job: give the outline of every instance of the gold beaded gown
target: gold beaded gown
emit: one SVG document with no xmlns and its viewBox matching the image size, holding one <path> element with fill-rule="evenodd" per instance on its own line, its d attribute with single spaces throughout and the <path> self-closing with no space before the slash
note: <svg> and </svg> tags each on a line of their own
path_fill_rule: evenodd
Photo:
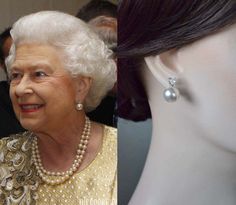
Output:
<svg viewBox="0 0 236 205">
<path fill-rule="evenodd" d="M 104 133 L 102 146 L 94 160 L 84 169 L 74 174 L 70 179 L 59 185 L 50 185 L 43 183 L 37 174 L 32 158 L 32 152 L 31 148 L 32 142 L 29 131 L 22 134 L 12 135 L 11 136 L 0 140 L 0 204 L 3 205 L 60 205 L 117 205 L 117 136 L 116 129 L 104 125 Z"/>
</svg>

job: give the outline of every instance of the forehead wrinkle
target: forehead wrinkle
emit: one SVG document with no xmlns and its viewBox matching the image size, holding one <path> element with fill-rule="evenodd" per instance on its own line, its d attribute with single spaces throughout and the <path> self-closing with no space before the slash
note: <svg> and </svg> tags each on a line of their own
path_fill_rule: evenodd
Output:
<svg viewBox="0 0 236 205">
<path fill-rule="evenodd" d="M 62 54 L 61 51 L 60 51 L 54 47 L 49 45 L 39 44 L 20 44 L 16 49 L 16 53 L 15 60 L 23 60 L 27 61 L 34 60 L 40 61 L 41 60 L 48 59 L 50 56 L 49 63 L 51 59 L 52 60 L 58 61 L 61 57 Z M 52 53 L 53 54 L 49 56 L 50 53 Z"/>
<path fill-rule="evenodd" d="M 12 69 L 19 70 L 24 68 L 25 66 L 28 69 L 36 69 L 42 67 L 43 67 L 51 68 L 51 65 L 48 60 L 37 60 L 36 62 L 29 60 L 30 62 L 30 64 L 23 62 L 25 63 L 19 62 L 21 60 L 17 60 L 13 63 L 12 68 Z"/>
<path fill-rule="evenodd" d="M 30 70 L 37 68 L 47 69 L 49 72 L 53 71 L 53 72 L 57 70 L 59 68 L 64 68 L 64 63 L 62 60 L 61 55 L 62 55 L 60 51 L 56 50 L 54 47 L 46 45 L 41 45 L 33 44 L 27 45 L 29 44 L 21 44 L 16 50 L 16 55 L 12 65 L 10 69 L 12 70 L 12 68 L 17 69 L 22 71 L 24 70 L 26 71 L 32 69 Z"/>
</svg>

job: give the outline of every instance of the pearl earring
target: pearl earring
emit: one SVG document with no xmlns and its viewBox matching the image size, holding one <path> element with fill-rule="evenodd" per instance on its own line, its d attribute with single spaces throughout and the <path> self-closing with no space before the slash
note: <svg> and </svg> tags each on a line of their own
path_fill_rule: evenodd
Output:
<svg viewBox="0 0 236 205">
<path fill-rule="evenodd" d="M 77 103 L 76 106 L 76 110 L 79 111 L 83 110 L 83 104 L 81 103 Z"/>
<path fill-rule="evenodd" d="M 168 77 L 169 85 L 170 85 L 169 88 L 168 88 L 164 90 L 163 95 L 164 99 L 168 102 L 174 102 L 178 99 L 179 93 L 178 89 L 175 88 L 176 80 L 176 78 L 170 77 L 169 79 Z"/>
</svg>

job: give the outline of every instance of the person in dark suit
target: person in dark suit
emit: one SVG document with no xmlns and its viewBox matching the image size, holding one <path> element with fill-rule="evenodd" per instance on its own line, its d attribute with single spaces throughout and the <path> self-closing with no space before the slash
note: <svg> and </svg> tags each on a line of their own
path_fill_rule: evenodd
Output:
<svg viewBox="0 0 236 205">
<path fill-rule="evenodd" d="M 117 5 L 105 0 L 92 0 L 87 4 L 79 10 L 76 16 L 81 19 L 88 23 L 105 43 L 110 49 L 114 49 L 117 44 Z M 102 101 L 96 109 L 91 112 L 87 113 L 88 116 L 95 121 L 111 126 L 116 127 L 117 125 L 117 110 L 116 105 L 117 107 L 116 98 L 116 84 L 113 89 L 109 93 Z"/>
<path fill-rule="evenodd" d="M 9 95 L 9 85 L 7 80 L 0 82 L 0 138 L 7 136 L 11 134 L 15 134 L 20 132 L 24 130 L 19 123 L 17 119 L 13 110 L 11 101 Z M 8 56 L 9 52 L 12 42 L 12 40 L 10 36 L 10 28 L 5 29 L 0 35 L 0 63 L 1 67 L 0 69 L 4 69 L 4 71 L 7 77 L 7 72 L 5 64 L 5 58 Z"/>
</svg>

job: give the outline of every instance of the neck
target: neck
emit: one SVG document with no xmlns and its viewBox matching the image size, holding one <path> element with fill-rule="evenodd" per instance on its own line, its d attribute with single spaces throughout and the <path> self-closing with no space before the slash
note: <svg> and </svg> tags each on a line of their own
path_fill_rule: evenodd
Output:
<svg viewBox="0 0 236 205">
<path fill-rule="evenodd" d="M 74 120 L 65 120 L 64 125 L 53 129 L 49 129 L 46 131 L 35 132 L 35 134 L 38 138 L 38 145 L 40 153 L 44 167 L 49 170 L 54 170 L 63 171 L 70 167 L 74 159 L 83 130 L 85 123 L 85 115 L 81 114 Z"/>
<path fill-rule="evenodd" d="M 184 103 L 181 99 L 175 103 L 167 103 L 161 98 L 163 89 L 151 75 L 147 73 L 148 78 L 146 88 L 147 88 L 153 119 L 153 131 L 152 140 L 147 160 L 141 179 L 135 192 L 130 202 L 130 205 L 137 204 L 145 204 L 149 205 L 156 204 L 160 205 L 165 204 L 171 204 L 180 205 L 184 204 L 195 205 L 204 205 L 213 204 L 218 205 L 224 203 L 231 205 L 236 204 L 234 185 L 236 181 L 235 178 L 236 168 L 235 153 L 230 151 L 219 144 L 212 141 L 207 132 L 201 126 L 191 113 L 192 107 Z"/>
</svg>

